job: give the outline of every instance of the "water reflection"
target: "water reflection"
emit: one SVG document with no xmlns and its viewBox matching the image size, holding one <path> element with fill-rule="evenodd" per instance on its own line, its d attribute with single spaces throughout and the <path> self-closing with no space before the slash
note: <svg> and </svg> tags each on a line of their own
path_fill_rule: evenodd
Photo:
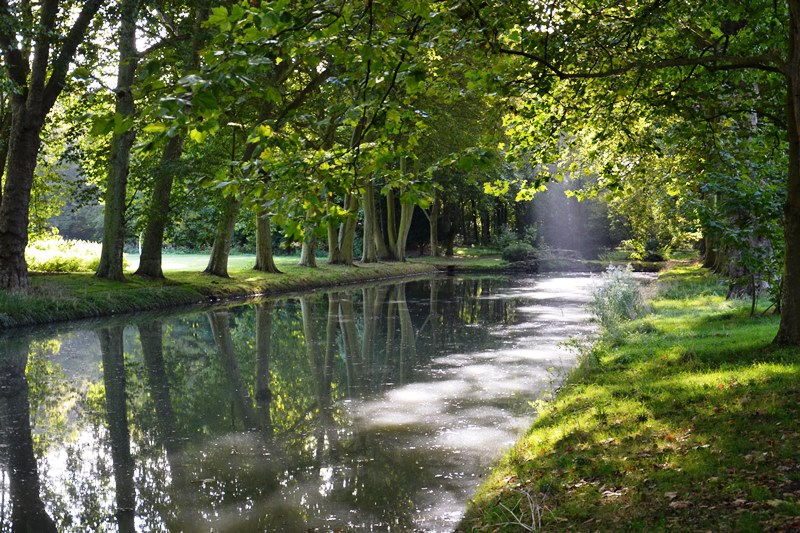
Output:
<svg viewBox="0 0 800 533">
<path fill-rule="evenodd" d="M 53 520 L 47 512 L 40 496 L 40 482 L 36 459 L 34 453 L 30 421 L 29 388 L 25 373 L 30 345 L 25 339 L 11 339 L 2 340 L 0 356 L 0 446 L 0 458 L 4 472 L 2 502 L 10 501 L 10 525 L 6 522 L 8 514 L 4 508 L 0 525 L 3 530 L 22 531 L 55 532 L 56 528 Z"/>
<path fill-rule="evenodd" d="M 10 525 L 0 521 L 0 530 L 68 531 L 292 531 L 343 529 L 446 530 L 454 525 L 488 464 L 530 421 L 529 399 L 553 384 L 559 369 L 570 365 L 570 359 L 556 347 L 558 340 L 586 329 L 581 307 L 589 280 L 584 278 L 520 280 L 449 277 L 305 295 L 173 316 L 147 317 L 54 333 L 38 332 L 1 340 L 2 378 L 0 385 L 0 458 L 8 480 L 2 487 L 10 496 L 0 501 L 0 516 L 12 516 Z"/>
</svg>

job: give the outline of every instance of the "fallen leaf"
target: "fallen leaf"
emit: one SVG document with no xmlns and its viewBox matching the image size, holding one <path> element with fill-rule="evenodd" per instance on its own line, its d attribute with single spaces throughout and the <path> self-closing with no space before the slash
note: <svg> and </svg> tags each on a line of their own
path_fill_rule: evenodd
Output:
<svg viewBox="0 0 800 533">
<path fill-rule="evenodd" d="M 674 501 L 669 504 L 670 508 L 677 509 L 684 509 L 689 507 L 692 505 L 691 502 L 685 501 Z"/>
</svg>

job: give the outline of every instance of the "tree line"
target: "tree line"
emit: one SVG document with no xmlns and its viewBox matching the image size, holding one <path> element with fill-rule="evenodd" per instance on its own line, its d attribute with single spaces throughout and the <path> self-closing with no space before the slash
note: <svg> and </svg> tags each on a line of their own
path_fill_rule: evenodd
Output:
<svg viewBox="0 0 800 533">
<path fill-rule="evenodd" d="M 397 2 L 302 1 L 90 1 L 0 2 L 0 163 L 3 170 L 0 203 L 0 288 L 23 292 L 29 285 L 24 249 L 56 192 L 50 175 L 59 157 L 80 167 L 81 179 L 70 185 L 72 195 L 101 196 L 105 206 L 100 277 L 123 280 L 122 257 L 126 235 L 134 231 L 143 237 L 138 276 L 160 278 L 165 233 L 182 222 L 178 213 L 209 213 L 193 225 L 203 228 L 212 244 L 207 273 L 225 277 L 235 228 L 246 216 L 254 229 L 258 270 L 276 273 L 271 236 L 274 225 L 302 247 L 301 263 L 313 268 L 321 242 L 331 263 L 352 264 L 358 235 L 363 261 L 404 260 L 415 210 L 428 219 L 431 253 L 452 246 L 454 236 L 470 225 L 480 241 L 517 216 L 511 200 L 528 199 L 550 181 L 583 175 L 584 186 L 573 195 L 602 197 L 643 253 L 700 239 L 707 263 L 733 279 L 732 290 L 750 294 L 769 286 L 781 315 L 777 343 L 800 343 L 798 311 L 800 139 L 798 3 L 756 0 L 685 5 L 662 0 L 614 2 L 545 0 L 523 3 L 409 0 Z"/>
</svg>

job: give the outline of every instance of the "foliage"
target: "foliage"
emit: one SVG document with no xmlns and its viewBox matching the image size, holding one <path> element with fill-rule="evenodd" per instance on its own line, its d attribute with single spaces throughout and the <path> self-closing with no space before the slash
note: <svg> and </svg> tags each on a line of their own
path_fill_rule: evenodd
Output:
<svg viewBox="0 0 800 533">
<path fill-rule="evenodd" d="M 26 250 L 26 259 L 30 270 L 41 272 L 90 272 L 96 270 L 99 263 L 101 247 L 100 243 L 78 240 L 66 240 L 56 235 L 48 238 L 35 241 L 29 244 Z"/>
<path fill-rule="evenodd" d="M 526 260 L 532 258 L 535 250 L 531 245 L 523 242 L 514 242 L 504 248 L 502 254 L 502 259 L 511 262 L 517 262 Z"/>
</svg>

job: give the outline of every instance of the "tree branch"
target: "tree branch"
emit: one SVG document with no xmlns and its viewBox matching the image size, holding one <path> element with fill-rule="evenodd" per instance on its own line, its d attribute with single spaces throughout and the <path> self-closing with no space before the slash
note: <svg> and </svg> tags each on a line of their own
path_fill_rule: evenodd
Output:
<svg viewBox="0 0 800 533">
<path fill-rule="evenodd" d="M 86 0 L 74 24 L 64 40 L 60 51 L 52 66 L 52 72 L 45 88 L 43 101 L 45 110 L 52 108 L 58 96 L 64 88 L 69 66 L 74 57 L 78 47 L 84 38 L 90 22 L 105 0 Z"/>
<path fill-rule="evenodd" d="M 16 45 L 16 36 L 11 22 L 17 19 L 11 14 L 7 0 L 0 0 L 0 18 L 4 18 L 9 20 L 9 24 L 2 24 L 2 28 L 0 31 L 0 46 L 3 50 L 3 55 L 7 68 L 9 78 L 12 82 L 20 87 L 24 87 L 27 83 L 28 65 L 24 59 L 22 52 Z"/>
<path fill-rule="evenodd" d="M 553 63 L 535 54 L 523 51 L 500 47 L 496 47 L 495 51 L 508 55 L 523 57 L 540 64 L 560 79 L 594 79 L 618 76 L 634 70 L 656 70 L 674 67 L 691 66 L 702 66 L 712 70 L 730 70 L 753 69 L 787 75 L 786 67 L 781 59 L 775 56 L 766 54 L 758 56 L 747 57 L 723 55 L 712 55 L 700 57 L 680 57 L 655 61 L 635 61 L 619 67 L 596 71 L 571 71 L 562 70 Z"/>
<path fill-rule="evenodd" d="M 58 9 L 58 0 L 44 0 L 41 7 L 40 22 L 36 32 L 33 57 L 31 68 L 30 90 L 38 99 L 44 89 L 51 48 Z"/>
<path fill-rule="evenodd" d="M 325 69 L 310 81 L 290 103 L 281 110 L 280 114 L 276 117 L 275 124 L 275 130 L 281 127 L 283 122 L 291 111 L 293 111 L 300 107 L 306 100 L 310 94 L 320 86 L 330 75 L 330 69 Z"/>
</svg>

